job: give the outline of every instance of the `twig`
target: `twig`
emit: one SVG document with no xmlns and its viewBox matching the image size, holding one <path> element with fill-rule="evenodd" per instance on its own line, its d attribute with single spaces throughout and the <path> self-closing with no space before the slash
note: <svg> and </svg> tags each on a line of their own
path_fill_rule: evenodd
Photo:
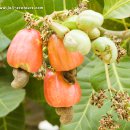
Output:
<svg viewBox="0 0 130 130">
<path fill-rule="evenodd" d="M 109 75 L 108 66 L 105 62 L 105 69 L 106 77 L 108 88 L 109 92 L 110 90 L 111 98 L 112 96 L 111 88 L 112 88 L 110 79 Z"/>
<path fill-rule="evenodd" d="M 116 31 L 108 30 L 102 27 L 99 28 L 102 34 L 105 34 L 117 36 L 123 39 L 124 40 L 129 38 L 130 36 L 130 29 L 123 31 Z"/>
</svg>

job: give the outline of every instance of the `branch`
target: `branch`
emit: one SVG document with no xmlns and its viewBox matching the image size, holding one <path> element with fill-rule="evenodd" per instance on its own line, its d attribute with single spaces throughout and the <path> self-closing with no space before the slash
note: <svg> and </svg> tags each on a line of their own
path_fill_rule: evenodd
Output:
<svg viewBox="0 0 130 130">
<path fill-rule="evenodd" d="M 112 96 L 111 88 L 112 89 L 110 78 L 109 73 L 108 66 L 105 62 L 105 71 L 107 83 L 108 87 L 109 92 L 110 90 L 111 98 Z"/>
<path fill-rule="evenodd" d="M 123 39 L 124 40 L 130 38 L 130 29 L 123 31 L 116 31 L 108 30 L 102 27 L 99 28 L 102 34 L 113 35 L 113 36 L 117 36 Z"/>
</svg>

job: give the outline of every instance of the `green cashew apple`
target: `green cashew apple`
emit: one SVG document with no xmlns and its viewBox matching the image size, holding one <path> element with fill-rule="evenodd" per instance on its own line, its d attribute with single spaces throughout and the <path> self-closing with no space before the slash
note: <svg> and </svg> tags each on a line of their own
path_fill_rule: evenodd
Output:
<svg viewBox="0 0 130 130">
<path fill-rule="evenodd" d="M 51 29 L 56 33 L 59 38 L 63 38 L 65 35 L 65 34 L 69 32 L 69 28 L 68 28 L 65 26 L 57 22 L 52 22 L 50 26 Z"/>
<path fill-rule="evenodd" d="M 93 28 L 95 29 L 90 30 L 88 33 L 89 38 L 93 40 L 94 39 L 98 38 L 100 36 L 100 32 L 98 28 Z"/>
<path fill-rule="evenodd" d="M 115 62 L 118 56 L 118 51 L 116 46 L 114 42 L 108 38 L 106 37 L 100 37 L 98 38 L 92 42 L 92 48 L 95 54 L 102 60 L 107 64 L 109 64 Z"/>
<path fill-rule="evenodd" d="M 84 55 L 86 55 L 88 52 L 89 54 L 89 52 L 91 48 L 91 43 L 89 38 L 87 34 L 84 32 L 80 30 L 74 29 L 76 30 L 71 30 L 70 32 L 66 34 L 63 41 L 65 46 L 69 51 L 74 52 L 79 52 Z"/>
<path fill-rule="evenodd" d="M 76 24 L 78 16 L 79 15 L 74 15 L 69 17 L 63 22 L 63 26 L 64 25 L 70 29 L 72 30 L 73 29 L 77 29 L 77 24 Z"/>
<path fill-rule="evenodd" d="M 86 10 L 82 12 L 81 12 L 78 17 L 77 22 L 77 24 L 78 28 L 82 30 L 87 32 L 92 29 L 95 28 L 100 27 L 103 23 L 104 19 L 102 14 L 99 13 L 92 10 Z"/>
</svg>

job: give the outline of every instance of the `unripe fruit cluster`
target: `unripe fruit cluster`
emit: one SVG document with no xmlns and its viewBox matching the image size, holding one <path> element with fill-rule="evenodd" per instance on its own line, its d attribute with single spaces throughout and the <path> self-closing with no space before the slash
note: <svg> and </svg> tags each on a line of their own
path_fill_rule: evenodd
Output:
<svg viewBox="0 0 130 130">
<path fill-rule="evenodd" d="M 92 40 L 100 36 L 100 32 L 98 28 L 99 27 L 103 24 L 104 19 L 102 15 L 101 14 L 96 12 L 92 10 L 85 10 L 78 15 L 74 15 L 70 17 L 68 17 L 61 25 L 60 23 L 58 27 L 56 23 L 57 22 L 52 22 L 51 27 L 58 36 L 63 39 L 63 42 L 66 48 L 71 52 L 79 52 L 83 55 L 84 55 L 88 54 L 91 48 L 91 43 L 90 39 Z"/>
<path fill-rule="evenodd" d="M 69 52 L 78 52 L 83 55 L 84 55 L 88 54 L 91 49 L 91 45 L 94 52 L 101 60 L 107 64 L 109 64 L 116 61 L 118 54 L 118 52 L 115 44 L 113 41 L 106 37 L 100 37 L 100 30 L 98 29 L 103 23 L 104 19 L 102 15 L 102 14 L 99 13 L 92 10 L 85 10 L 78 15 L 74 15 L 70 17 L 69 17 L 61 24 L 57 23 L 59 24 L 59 26 L 55 26 L 56 25 L 58 25 L 53 21 L 51 27 L 53 30 L 57 35 L 59 37 L 62 39 L 65 47 Z M 52 65 L 54 68 L 56 67 Z M 92 40 L 92 44 L 91 42 Z"/>
</svg>

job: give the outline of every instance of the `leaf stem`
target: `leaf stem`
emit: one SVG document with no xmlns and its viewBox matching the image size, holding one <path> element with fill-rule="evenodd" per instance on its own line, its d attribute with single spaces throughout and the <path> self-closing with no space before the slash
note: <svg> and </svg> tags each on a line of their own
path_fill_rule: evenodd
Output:
<svg viewBox="0 0 130 130">
<path fill-rule="evenodd" d="M 125 19 L 122 19 L 123 24 L 125 28 L 125 30 L 128 30 L 128 27 L 127 27 Z"/>
<path fill-rule="evenodd" d="M 4 116 L 3 119 L 4 130 L 7 130 L 7 126 L 6 121 Z"/>
<path fill-rule="evenodd" d="M 117 36 L 125 40 L 126 38 L 127 40 L 130 36 L 130 29 L 122 31 L 116 31 L 108 30 L 102 27 L 98 28 L 100 29 L 101 33 L 111 35 Z"/>
<path fill-rule="evenodd" d="M 123 21 L 120 19 L 110 19 L 113 21 L 118 23 L 123 24 Z M 130 24 L 126 22 L 125 22 L 127 27 L 130 27 Z"/>
<path fill-rule="evenodd" d="M 123 89 L 123 88 L 119 79 L 118 73 L 117 72 L 116 67 L 114 63 L 112 63 L 113 70 L 118 84 L 121 91 L 124 92 Z"/>
<path fill-rule="evenodd" d="M 127 44 L 127 43 L 130 39 L 130 37 L 124 41 L 123 40 L 123 44 L 121 44 L 121 47 L 125 48 Z"/>
<path fill-rule="evenodd" d="M 81 122 L 84 118 L 84 116 L 87 116 L 85 115 L 87 111 L 90 104 L 91 99 L 90 97 L 89 99 L 84 110 L 82 115 L 79 119 L 79 121 L 76 125 L 76 126 L 74 130 L 78 130 L 76 129 L 80 126 Z M 91 129 L 92 130 L 90 123 L 89 126 Z M 93 95 L 89 96 L 91 97 Z M 87 120 L 88 120 L 88 119 L 87 118 Z M 88 123 L 89 123 L 89 122 L 88 121 Z"/>
<path fill-rule="evenodd" d="M 63 0 L 63 7 L 65 11 L 66 9 L 66 0 Z"/>
<path fill-rule="evenodd" d="M 111 97 L 112 95 L 111 88 L 112 90 L 111 83 L 109 75 L 108 66 L 105 62 L 105 70 L 107 82 L 108 88 L 110 91 Z"/>
</svg>

